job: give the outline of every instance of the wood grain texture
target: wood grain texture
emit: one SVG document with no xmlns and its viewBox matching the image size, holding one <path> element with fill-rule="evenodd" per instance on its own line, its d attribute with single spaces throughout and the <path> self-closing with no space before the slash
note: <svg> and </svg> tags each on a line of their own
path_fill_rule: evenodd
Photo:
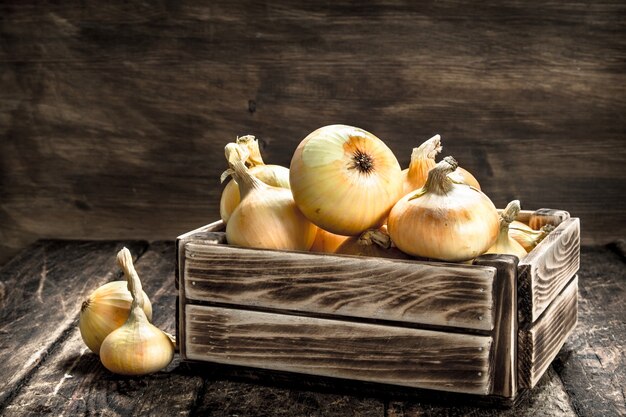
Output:
<svg viewBox="0 0 626 417">
<path fill-rule="evenodd" d="M 474 261 L 475 265 L 494 267 L 497 272 L 493 289 L 494 307 L 495 312 L 493 336 L 493 353 L 491 357 L 492 385 L 491 394 L 513 400 L 518 395 L 517 376 L 518 361 L 516 336 L 518 324 L 516 310 L 518 304 L 517 293 L 517 285 L 518 257 L 510 255 L 487 254 L 478 257 Z"/>
<path fill-rule="evenodd" d="M 494 327 L 493 294 L 494 269 L 487 267 L 391 260 L 385 259 L 259 250 L 189 241 L 185 244 L 184 295 L 188 300 L 199 300 L 248 307 L 274 308 L 283 311 L 307 312 L 316 315 L 328 314 L 367 319 L 377 319 L 435 326 L 448 326 L 489 331 Z"/>
<path fill-rule="evenodd" d="M 536 385 L 560 350 L 569 335 L 577 323 L 577 301 L 578 279 L 576 276 L 555 299 L 538 320 L 528 329 L 519 330 L 518 349 L 519 379 L 520 385 L 526 388 L 532 388 Z"/>
<path fill-rule="evenodd" d="M 385 140 L 406 168 L 411 148 L 436 133 L 442 133 L 445 153 L 453 155 L 478 178 L 485 192 L 501 207 L 515 197 L 526 207 L 561 207 L 581 218 L 586 228 L 585 243 L 603 243 L 626 235 L 626 202 L 621 196 L 626 173 L 622 168 L 626 153 L 623 143 L 626 124 L 625 3 L 618 1 L 457 2 L 452 0 L 411 3 L 376 0 L 360 6 L 348 1 L 205 1 L 128 3 L 123 1 L 46 3 L 24 0 L 0 3 L 0 208 L 1 258 L 39 237 L 102 239 L 125 238 L 169 239 L 218 217 L 219 175 L 225 167 L 222 146 L 238 134 L 253 133 L 261 139 L 266 161 L 287 166 L 298 142 L 317 127 L 339 122 L 362 126 Z"/>
<path fill-rule="evenodd" d="M 622 253 L 599 247 L 583 247 L 581 253 L 581 266 L 579 277 L 578 323 L 554 362 L 554 366 L 563 382 L 566 390 L 570 396 L 573 407 L 580 417 L 596 416 L 611 417 L 626 416 L 625 386 L 626 376 L 626 295 L 626 259 Z"/>
<path fill-rule="evenodd" d="M 198 395 L 203 382 L 200 376 L 191 374 L 186 366 L 181 366 L 178 358 L 163 371 L 142 377 L 129 377 L 113 375 L 102 366 L 98 357 L 85 346 L 77 326 L 69 328 L 69 336 L 58 349 L 53 352 L 6 408 L 4 415 L 16 416 L 49 415 L 87 416 L 91 415 L 124 416 L 188 415 Z M 135 264 L 145 291 L 151 299 L 154 308 L 153 323 L 161 329 L 172 332 L 174 324 L 175 305 L 174 300 L 176 294 L 173 287 L 174 245 L 170 242 L 158 242 L 152 244 Z"/>
<path fill-rule="evenodd" d="M 145 242 L 103 242 L 99 243 L 77 242 L 72 243 L 44 241 L 33 246 L 0 270 L 0 282 L 4 291 L 0 313 L 0 362 L 2 378 L 0 378 L 0 412 L 19 387 L 31 377 L 34 371 L 58 345 L 63 343 L 76 324 L 82 301 L 100 285 L 119 278 L 121 274 L 115 262 L 116 253 L 124 246 L 128 246 L 134 257 L 142 253 L 147 245 Z"/>
<path fill-rule="evenodd" d="M 521 260 L 519 265 L 518 290 L 520 298 L 519 307 L 519 320 L 526 325 L 535 321 L 550 304 L 580 267 L 580 220 L 576 218 L 571 218 L 564 221 L 541 242 L 525 257 Z"/>
<path fill-rule="evenodd" d="M 188 359 L 285 371 L 413 387 L 479 394 L 488 394 L 491 387 L 490 351 L 491 353 L 491 337 L 458 334 L 357 323 L 214 307 L 186 305 L 186 335 L 184 356 Z"/>
</svg>

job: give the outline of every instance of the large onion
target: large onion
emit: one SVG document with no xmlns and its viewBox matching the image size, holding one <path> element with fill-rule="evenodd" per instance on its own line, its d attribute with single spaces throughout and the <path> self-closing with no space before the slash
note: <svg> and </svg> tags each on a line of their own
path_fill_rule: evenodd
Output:
<svg viewBox="0 0 626 417">
<path fill-rule="evenodd" d="M 416 256 L 451 261 L 463 261 L 471 259 L 485 252 L 496 240 L 499 230 L 499 215 L 491 200 L 480 191 L 473 187 L 452 181 L 448 176 L 458 165 L 452 157 L 446 157 L 430 171 L 424 187 L 403 197 L 392 209 L 388 221 L 388 230 L 393 241 L 399 249 L 406 253 Z"/>
<path fill-rule="evenodd" d="M 372 134 L 360 128 L 344 125 L 330 125 L 318 129 L 307 136 L 298 146 L 291 161 L 290 172 L 290 183 L 295 202 L 307 218 L 320 227 L 332 233 L 343 235 L 355 236 L 368 229 L 376 228 L 383 224 L 391 208 L 400 197 L 402 192 L 402 181 L 400 165 L 392 152 L 382 141 Z"/>
</svg>

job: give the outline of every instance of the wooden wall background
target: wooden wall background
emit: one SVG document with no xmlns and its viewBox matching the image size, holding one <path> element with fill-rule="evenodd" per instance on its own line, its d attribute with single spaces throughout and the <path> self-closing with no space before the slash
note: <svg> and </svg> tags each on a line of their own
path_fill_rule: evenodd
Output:
<svg viewBox="0 0 626 417">
<path fill-rule="evenodd" d="M 27 243 L 42 237 L 93 239 L 141 238 L 167 239 L 218 218 L 219 175 L 224 168 L 223 145 L 237 135 L 253 133 L 262 140 L 266 161 L 286 165 L 299 141 L 318 126 L 338 122 L 361 126 L 385 140 L 406 166 L 411 148 L 437 132 L 443 136 L 445 154 L 452 154 L 479 178 L 485 190 L 499 207 L 518 197 L 526 209 L 545 207 L 565 209 L 582 219 L 583 243 L 603 243 L 626 236 L 626 201 L 624 197 L 626 128 L 626 4 L 622 1 L 359 1 L 140 1 L 81 1 L 43 2 L 0 1 L 0 259 L 4 260 Z"/>
</svg>

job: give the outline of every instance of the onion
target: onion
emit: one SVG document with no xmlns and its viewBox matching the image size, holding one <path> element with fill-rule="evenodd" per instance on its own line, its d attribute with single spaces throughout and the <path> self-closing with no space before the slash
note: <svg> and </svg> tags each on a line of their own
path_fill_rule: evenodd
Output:
<svg viewBox="0 0 626 417">
<path fill-rule="evenodd" d="M 540 230 L 535 230 L 523 223 L 515 221 L 510 224 L 508 232 L 510 237 L 516 241 L 528 252 L 529 252 L 549 234 L 549 233 L 556 228 L 552 225 L 548 224 L 543 226 Z"/>
<path fill-rule="evenodd" d="M 398 248 L 408 254 L 415 256 L 450 261 L 466 261 L 484 253 L 497 239 L 499 228 L 499 216 L 497 210 L 489 198 L 479 190 L 466 184 L 458 183 L 449 178 L 448 174 L 454 171 L 459 164 L 451 157 L 446 157 L 430 171 L 425 186 L 419 190 L 405 195 L 391 210 L 388 220 L 388 227 L 391 238 Z"/>
<path fill-rule="evenodd" d="M 295 152 L 290 165 L 290 184 L 296 204 L 308 219 L 318 226 L 332 233 L 350 236 L 356 236 L 368 229 L 376 228 L 383 224 L 393 204 L 401 197 L 402 189 L 401 170 L 397 160 L 390 149 L 377 137 L 363 129 L 344 125 L 330 125 L 318 129 L 310 134 L 300 143 Z"/>
<path fill-rule="evenodd" d="M 248 155 L 247 150 L 234 143 L 229 143 L 225 149 L 226 157 L 229 163 L 232 174 L 241 191 L 241 202 L 233 212 L 226 226 L 226 238 L 229 244 L 257 248 L 307 251 L 311 246 L 316 235 L 317 229 L 300 211 L 295 204 L 291 192 L 287 189 L 270 186 L 262 182 L 251 174 L 244 163 Z"/>
<path fill-rule="evenodd" d="M 511 237 L 509 235 L 509 226 L 516 218 L 520 210 L 520 204 L 519 200 L 512 200 L 507 206 L 500 215 L 500 228 L 496 242 L 488 249 L 486 253 L 508 254 L 517 256 L 520 259 L 526 256 L 527 252 L 521 244 Z"/>
<path fill-rule="evenodd" d="M 348 237 L 331 233 L 321 228 L 318 228 L 316 236 L 312 246 L 311 245 L 310 251 L 313 252 L 334 253 L 338 246 L 342 244 Z"/>
<path fill-rule="evenodd" d="M 250 167 L 249 173 L 268 185 L 289 189 L 289 170 L 284 167 L 276 165 L 266 165 L 263 160 L 260 153 L 258 142 L 254 136 L 250 135 L 238 137 L 236 141 L 238 145 L 246 147 L 249 152 L 249 156 L 245 163 Z M 238 184 L 234 181 L 229 181 L 223 190 L 220 201 L 220 216 L 224 223 L 227 223 L 232 213 L 240 202 L 240 194 Z M 222 174 L 221 180 L 223 183 L 225 179 L 233 173 L 229 169 Z"/>
</svg>

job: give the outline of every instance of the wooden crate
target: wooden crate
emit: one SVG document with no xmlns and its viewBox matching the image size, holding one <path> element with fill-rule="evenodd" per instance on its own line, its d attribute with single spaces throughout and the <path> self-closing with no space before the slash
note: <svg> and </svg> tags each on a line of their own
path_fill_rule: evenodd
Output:
<svg viewBox="0 0 626 417">
<path fill-rule="evenodd" d="M 392 386 L 468 394 L 472 398 L 493 400 L 500 403 L 513 403 L 522 391 L 535 386 L 576 324 L 577 310 L 577 271 L 579 267 L 580 237 L 579 220 L 562 211 L 543 209 L 533 212 L 523 210 L 517 218 L 536 227 L 549 223 L 558 227 L 523 259 L 508 255 L 482 255 L 472 265 L 240 248 L 226 244 L 222 222 L 216 222 L 180 236 L 177 240 L 178 337 L 182 359 L 374 383 L 386 388 Z"/>
</svg>

